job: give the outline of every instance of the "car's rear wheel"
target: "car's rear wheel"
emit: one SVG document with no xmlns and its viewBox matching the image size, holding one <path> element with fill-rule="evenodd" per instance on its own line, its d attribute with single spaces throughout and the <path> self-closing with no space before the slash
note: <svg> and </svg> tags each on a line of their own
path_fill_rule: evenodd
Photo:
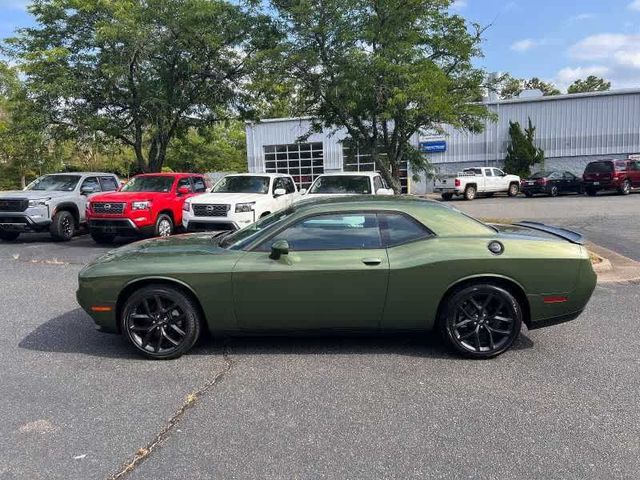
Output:
<svg viewBox="0 0 640 480">
<path fill-rule="evenodd" d="M 91 236 L 94 241 L 99 244 L 108 244 L 113 243 L 114 239 L 115 239 L 116 235 L 97 232 L 91 232 Z"/>
<path fill-rule="evenodd" d="M 446 343 L 457 352 L 468 357 L 482 359 L 491 358 L 501 354 L 510 348 L 520 332 L 523 318 L 522 309 L 517 299 L 506 289 L 490 284 L 477 284 L 460 289 L 449 296 L 446 300 L 439 319 L 439 325 L 441 333 Z"/>
<path fill-rule="evenodd" d="M 15 240 L 20 236 L 20 232 L 18 232 L 4 231 L 0 230 L 0 239 L 6 241 L 11 241 Z"/>
<path fill-rule="evenodd" d="M 517 196 L 519 192 L 519 185 L 516 183 L 511 183 L 508 190 L 508 196 L 513 197 Z"/>
<path fill-rule="evenodd" d="M 627 180 L 629 179 L 625 180 L 619 189 L 619 193 L 623 195 L 628 195 L 631 191 L 631 184 L 629 180 Z"/>
<path fill-rule="evenodd" d="M 72 239 L 75 233 L 75 220 L 72 214 L 67 211 L 60 211 L 54 215 L 50 228 L 50 232 L 53 239 L 57 241 L 68 241 Z"/>
<path fill-rule="evenodd" d="M 199 337 L 201 328 L 201 321 L 198 307 L 192 299 L 176 288 L 162 285 L 151 285 L 136 291 L 128 298 L 122 310 L 121 323 L 122 331 L 131 344 L 144 356 L 154 359 L 171 359 L 179 357 L 191 349 Z"/>
<path fill-rule="evenodd" d="M 452 193 L 443 193 L 442 192 L 441 197 L 444 201 L 450 201 L 452 199 L 453 195 Z"/>
<path fill-rule="evenodd" d="M 476 195 L 477 192 L 475 187 L 473 186 L 467 186 L 465 190 L 464 195 L 465 200 L 470 201 L 475 199 Z"/>
<path fill-rule="evenodd" d="M 549 193 L 551 197 L 557 197 L 559 193 L 558 187 L 556 186 L 552 186 Z"/>
<path fill-rule="evenodd" d="M 167 237 L 173 234 L 174 228 L 173 222 L 170 216 L 165 214 L 160 214 L 156 222 L 155 231 L 155 237 Z"/>
</svg>

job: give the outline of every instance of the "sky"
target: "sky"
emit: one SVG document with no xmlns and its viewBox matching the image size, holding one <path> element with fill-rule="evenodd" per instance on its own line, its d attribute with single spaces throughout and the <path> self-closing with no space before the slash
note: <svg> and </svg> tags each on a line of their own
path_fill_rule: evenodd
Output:
<svg viewBox="0 0 640 480">
<path fill-rule="evenodd" d="M 530 78 L 535 76 L 554 83 L 564 91 L 575 80 L 592 74 L 601 76 L 612 82 L 613 88 L 640 88 L 640 0 L 456 0 L 451 9 L 471 21 L 486 27 L 483 45 L 484 58 L 478 60 L 478 64 L 491 72 L 508 72 L 519 78 Z M 0 0 L 0 39 L 12 35 L 15 29 L 33 24 L 33 20 L 25 9 L 29 0 Z"/>
</svg>

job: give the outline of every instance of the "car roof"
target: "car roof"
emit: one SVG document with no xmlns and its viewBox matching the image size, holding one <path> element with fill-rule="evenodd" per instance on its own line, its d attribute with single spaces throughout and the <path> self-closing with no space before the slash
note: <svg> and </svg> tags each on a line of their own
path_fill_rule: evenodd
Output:
<svg viewBox="0 0 640 480">
<path fill-rule="evenodd" d="M 371 171 L 368 171 L 364 172 L 330 172 L 321 174 L 317 177 L 338 176 L 367 176 L 371 177 L 375 176 L 379 176 L 380 174 L 379 172 Z"/>
<path fill-rule="evenodd" d="M 203 176 L 203 174 L 197 173 L 172 172 L 160 172 L 156 173 L 144 173 L 135 175 L 136 177 L 141 176 L 168 176 L 166 177 L 173 176 Z"/>
<path fill-rule="evenodd" d="M 117 176 L 117 175 L 113 173 L 99 172 L 59 172 L 55 173 L 47 174 L 48 175 L 56 176 L 67 175 L 90 176 Z"/>
<path fill-rule="evenodd" d="M 278 178 L 283 177 L 290 177 L 290 175 L 288 174 L 276 173 L 235 173 L 233 174 L 229 174 L 224 176 L 223 178 L 226 177 L 234 176 L 261 177 Z"/>
</svg>

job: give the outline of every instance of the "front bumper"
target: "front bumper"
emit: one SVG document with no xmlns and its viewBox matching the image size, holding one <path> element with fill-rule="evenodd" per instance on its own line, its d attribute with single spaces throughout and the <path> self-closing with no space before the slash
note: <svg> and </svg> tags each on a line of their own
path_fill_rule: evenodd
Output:
<svg viewBox="0 0 640 480">
<path fill-rule="evenodd" d="M 193 212 L 184 212 L 183 217 L 183 227 L 190 232 L 213 231 L 236 231 L 255 222 L 257 219 L 255 212 L 229 213 L 225 216 L 207 217 L 194 215 Z"/>
<path fill-rule="evenodd" d="M 8 212 L 0 212 L 0 230 L 18 232 L 41 231 L 49 227 L 51 221 L 49 218 L 48 207 L 44 207 L 44 209 L 37 208 L 29 209 L 25 212 L 18 213 Z"/>
<path fill-rule="evenodd" d="M 114 218 L 107 219 L 93 218 L 88 221 L 89 232 L 124 236 L 133 236 L 141 234 L 153 228 L 153 225 L 140 227 L 134 223 L 132 219 Z"/>
<path fill-rule="evenodd" d="M 116 303 L 112 301 L 95 301 L 96 293 L 89 283 L 85 283 L 81 281 L 78 289 L 76 292 L 76 298 L 78 303 L 82 308 L 93 320 L 98 330 L 107 333 L 119 333 L 119 329 L 117 324 L 116 309 Z M 93 311 L 92 306 L 111 307 L 111 311 Z"/>
</svg>

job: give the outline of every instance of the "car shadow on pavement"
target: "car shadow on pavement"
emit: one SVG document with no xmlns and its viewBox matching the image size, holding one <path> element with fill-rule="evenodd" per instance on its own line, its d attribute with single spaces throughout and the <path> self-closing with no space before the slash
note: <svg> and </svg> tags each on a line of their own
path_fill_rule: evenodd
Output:
<svg viewBox="0 0 640 480">
<path fill-rule="evenodd" d="M 396 354 L 400 355 L 436 358 L 456 358 L 442 343 L 437 334 L 394 333 L 373 335 L 357 334 L 290 335 L 242 336 L 212 339 L 210 335 L 204 335 L 188 355 L 209 355 L 220 354 L 222 345 L 227 345 L 232 355 L 269 355 L 370 354 Z M 75 353 L 108 358 L 141 359 L 120 335 L 101 333 L 94 328 L 92 321 L 83 310 L 78 308 L 43 323 L 30 333 L 19 343 L 19 347 L 24 349 L 44 352 Z M 530 338 L 521 333 L 511 350 L 520 350 L 532 348 L 534 344 Z"/>
</svg>

